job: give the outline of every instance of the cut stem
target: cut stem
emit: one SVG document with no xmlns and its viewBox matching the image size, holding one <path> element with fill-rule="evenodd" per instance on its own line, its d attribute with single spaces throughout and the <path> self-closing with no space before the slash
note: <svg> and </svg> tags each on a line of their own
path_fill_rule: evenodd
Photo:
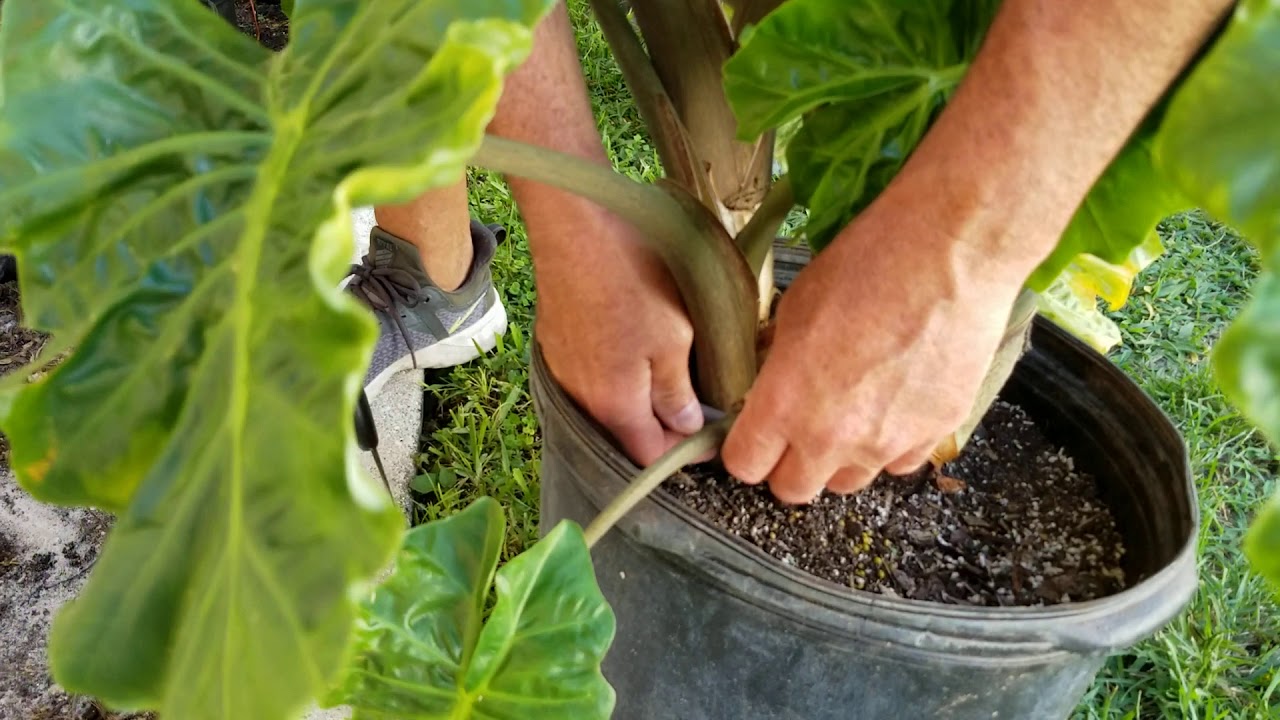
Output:
<svg viewBox="0 0 1280 720">
<path fill-rule="evenodd" d="M 686 133 L 688 145 L 695 150 L 700 164 L 691 170 L 697 177 L 687 178 L 670 170 L 667 175 L 699 195 L 704 181 L 716 197 L 707 205 L 734 234 L 743 226 L 732 224 L 731 213 L 753 210 L 765 196 L 771 176 L 773 155 L 772 134 L 751 143 L 737 140 L 739 124 L 726 95 L 722 67 L 733 55 L 737 47 L 719 0 L 633 0 L 629 7 L 644 40 L 650 61 L 668 96 L 675 116 Z"/>
<path fill-rule="evenodd" d="M 766 261 L 770 250 L 780 228 L 795 205 L 794 193 L 789 176 L 784 175 L 774 183 L 751 219 L 736 238 L 736 242 L 745 257 L 752 272 L 759 277 Z"/>
<path fill-rule="evenodd" d="M 647 468 L 637 475 L 628 487 L 616 498 L 590 523 L 585 532 L 587 547 L 591 548 L 619 521 L 674 473 L 707 453 L 720 447 L 737 416 L 732 414 L 707 425 L 703 429 L 679 443 Z"/>
</svg>

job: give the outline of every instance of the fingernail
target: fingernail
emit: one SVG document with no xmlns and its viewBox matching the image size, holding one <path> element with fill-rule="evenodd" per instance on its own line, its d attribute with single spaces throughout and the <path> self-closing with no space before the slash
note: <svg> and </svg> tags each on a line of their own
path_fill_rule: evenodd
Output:
<svg viewBox="0 0 1280 720">
<path fill-rule="evenodd" d="M 672 425 L 671 430 L 678 432 L 689 434 L 696 432 L 701 429 L 703 422 L 703 414 L 700 404 L 695 401 L 687 405 L 678 413 L 672 419 Z"/>
</svg>

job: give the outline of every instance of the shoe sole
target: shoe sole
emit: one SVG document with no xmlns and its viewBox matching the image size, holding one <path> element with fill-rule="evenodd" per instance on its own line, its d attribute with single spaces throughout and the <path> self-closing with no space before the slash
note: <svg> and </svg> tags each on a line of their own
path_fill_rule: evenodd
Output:
<svg viewBox="0 0 1280 720">
<path fill-rule="evenodd" d="M 453 335 L 415 352 L 417 369 L 434 369 L 452 367 L 469 362 L 494 349 L 500 336 L 507 332 L 508 318 L 503 304 L 498 301 L 477 321 Z M 366 385 L 365 391 L 371 403 L 391 378 L 398 373 L 414 369 L 414 355 L 407 354 L 391 364 Z"/>
</svg>

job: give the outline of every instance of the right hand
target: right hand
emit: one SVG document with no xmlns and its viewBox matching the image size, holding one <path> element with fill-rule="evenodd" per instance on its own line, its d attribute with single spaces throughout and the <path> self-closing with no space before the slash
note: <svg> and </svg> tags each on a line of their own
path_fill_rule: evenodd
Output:
<svg viewBox="0 0 1280 720">
<path fill-rule="evenodd" d="M 702 410 L 691 383 L 689 363 L 693 331 L 671 277 L 660 259 L 643 245 L 633 227 L 605 211 L 595 210 L 557 221 L 557 252 L 535 255 L 538 290 L 537 337 L 551 373 L 567 393 L 608 430 L 634 462 L 645 467 L 686 436 L 699 431 L 703 424 Z"/>
</svg>

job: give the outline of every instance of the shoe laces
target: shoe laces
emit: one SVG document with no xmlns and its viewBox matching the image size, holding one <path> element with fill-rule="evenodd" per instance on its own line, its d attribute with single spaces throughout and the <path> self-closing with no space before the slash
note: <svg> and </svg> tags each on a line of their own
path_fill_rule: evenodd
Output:
<svg viewBox="0 0 1280 720">
<path fill-rule="evenodd" d="M 410 272 L 399 268 L 376 265 L 370 252 L 364 256 L 361 263 L 351 265 L 348 276 L 350 280 L 347 289 L 377 313 L 386 315 L 393 321 L 406 346 L 412 348 L 412 340 L 402 321 L 397 304 L 409 308 L 417 306 L 423 299 L 421 293 L 422 285 Z M 413 361 L 413 368 L 417 368 L 415 353 L 410 353 Z"/>
</svg>

